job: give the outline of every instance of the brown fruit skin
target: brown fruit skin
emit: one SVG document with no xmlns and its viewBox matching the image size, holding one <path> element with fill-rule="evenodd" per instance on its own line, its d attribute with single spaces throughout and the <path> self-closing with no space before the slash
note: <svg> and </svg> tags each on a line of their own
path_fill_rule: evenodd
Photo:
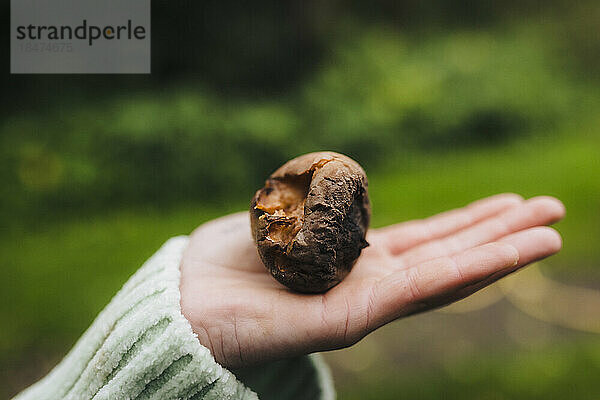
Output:
<svg viewBox="0 0 600 400">
<path fill-rule="evenodd" d="M 368 193 L 368 181 L 365 173 L 358 163 L 346 156 L 332 152 L 318 152 L 303 155 L 289 161 L 274 172 L 267 180 L 264 187 L 257 191 L 251 202 L 250 213 L 252 234 L 262 261 L 274 278 L 293 290 L 306 293 L 321 293 L 338 284 L 351 270 L 362 249 L 368 246 L 365 237 L 369 226 L 371 211 Z M 281 194 L 300 193 L 306 196 L 303 206 L 301 202 L 273 202 L 269 196 L 279 200 Z M 293 200 L 302 198 L 293 195 Z M 297 210 L 295 219 L 293 210 Z M 292 204 L 300 204 L 297 208 Z M 293 211 L 285 212 L 288 208 Z M 285 231 L 278 227 L 285 227 Z"/>
</svg>

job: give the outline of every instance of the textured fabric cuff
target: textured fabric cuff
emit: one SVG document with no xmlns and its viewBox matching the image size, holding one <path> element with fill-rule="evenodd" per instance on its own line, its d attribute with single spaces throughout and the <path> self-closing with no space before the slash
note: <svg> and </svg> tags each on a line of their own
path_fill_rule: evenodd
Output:
<svg viewBox="0 0 600 400">
<path fill-rule="evenodd" d="M 71 351 L 49 375 L 16 397 L 17 400 L 35 399 L 258 399 L 257 395 L 238 380 L 233 374 L 216 363 L 209 351 L 200 344 L 189 323 L 181 313 L 179 288 L 180 274 L 179 266 L 183 252 L 188 242 L 188 237 L 172 238 L 136 272 L 101 313 Z"/>
</svg>

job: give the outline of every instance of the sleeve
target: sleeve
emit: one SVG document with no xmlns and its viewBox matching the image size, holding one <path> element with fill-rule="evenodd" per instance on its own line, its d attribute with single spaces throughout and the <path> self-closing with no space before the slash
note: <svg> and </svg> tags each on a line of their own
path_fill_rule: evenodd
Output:
<svg viewBox="0 0 600 400">
<path fill-rule="evenodd" d="M 317 354 L 289 362 L 296 367 L 290 381 L 303 383 L 284 396 L 282 391 L 289 391 L 291 386 L 282 381 L 281 367 L 277 362 L 254 369 L 252 374 L 247 374 L 246 385 L 231 372 L 216 363 L 209 350 L 200 344 L 189 323 L 181 313 L 179 285 L 180 275 L 179 263 L 188 241 L 188 237 L 177 237 L 169 240 L 135 273 L 100 314 L 63 360 L 44 378 L 15 397 L 15 400 L 79 399 L 229 399 L 233 400 L 258 399 L 257 393 L 249 388 L 255 385 L 260 391 L 261 399 L 275 398 L 288 399 L 331 399 L 335 397 L 328 369 Z"/>
</svg>

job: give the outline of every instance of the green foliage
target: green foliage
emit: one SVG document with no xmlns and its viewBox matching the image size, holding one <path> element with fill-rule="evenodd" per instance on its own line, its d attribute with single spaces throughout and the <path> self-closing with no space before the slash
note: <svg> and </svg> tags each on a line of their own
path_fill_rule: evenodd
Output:
<svg viewBox="0 0 600 400">
<path fill-rule="evenodd" d="M 256 100 L 223 98 L 199 87 L 172 87 L 163 93 L 141 93 L 51 110 L 46 113 L 10 117 L 0 126 L 0 177 L 3 181 L 0 203 L 1 215 L 9 226 L 26 226 L 43 219 L 62 217 L 66 213 L 95 211 L 130 204 L 164 205 L 184 200 L 221 201 L 227 197 L 247 199 L 268 173 L 287 159 L 303 152 L 328 149 L 350 154 L 369 168 L 377 167 L 382 159 L 401 156 L 408 151 L 455 148 L 503 143 L 512 138 L 545 129 L 571 115 L 588 93 L 553 66 L 549 57 L 553 49 L 544 36 L 545 30 L 516 31 L 510 34 L 495 32 L 459 32 L 442 37 L 416 38 L 379 28 L 356 30 L 333 41 L 329 58 L 302 86 L 284 96 Z"/>
<path fill-rule="evenodd" d="M 409 40 L 391 31 L 376 30 L 362 35 L 356 40 L 344 40 L 336 49 L 332 60 L 305 90 L 305 102 L 309 107 L 313 128 L 307 131 L 317 131 L 317 137 L 324 136 L 331 146 L 345 148 L 348 142 L 356 141 L 370 149 L 376 145 L 376 154 L 389 148 L 390 144 L 398 146 L 416 145 L 426 149 L 460 145 L 494 144 L 555 122 L 571 111 L 577 98 L 575 85 L 557 72 L 551 70 L 548 55 L 549 49 L 538 32 L 511 35 L 488 32 L 459 32 L 442 38 Z"/>
</svg>

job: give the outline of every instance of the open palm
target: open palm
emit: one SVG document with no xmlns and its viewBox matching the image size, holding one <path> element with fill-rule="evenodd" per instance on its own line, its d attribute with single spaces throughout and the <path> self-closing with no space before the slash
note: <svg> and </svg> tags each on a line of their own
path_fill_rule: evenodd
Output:
<svg viewBox="0 0 600 400">
<path fill-rule="evenodd" d="M 272 278 L 260 261 L 251 236 L 248 212 L 237 213 L 206 223 L 194 231 L 182 262 L 181 295 L 182 310 L 203 345 L 209 348 L 218 362 L 227 367 L 240 367 L 301 354 L 350 346 L 372 331 L 395 319 L 444 305 L 465 297 L 523 266 L 557 252 L 562 247 L 559 233 L 546 226 L 564 217 L 564 206 L 552 197 L 540 197 L 524 200 L 515 194 L 502 194 L 478 201 L 463 208 L 450 211 L 422 220 L 411 221 L 369 231 L 367 239 L 371 245 L 363 251 L 352 271 L 340 284 L 323 294 L 299 294 L 288 289 Z"/>
</svg>

